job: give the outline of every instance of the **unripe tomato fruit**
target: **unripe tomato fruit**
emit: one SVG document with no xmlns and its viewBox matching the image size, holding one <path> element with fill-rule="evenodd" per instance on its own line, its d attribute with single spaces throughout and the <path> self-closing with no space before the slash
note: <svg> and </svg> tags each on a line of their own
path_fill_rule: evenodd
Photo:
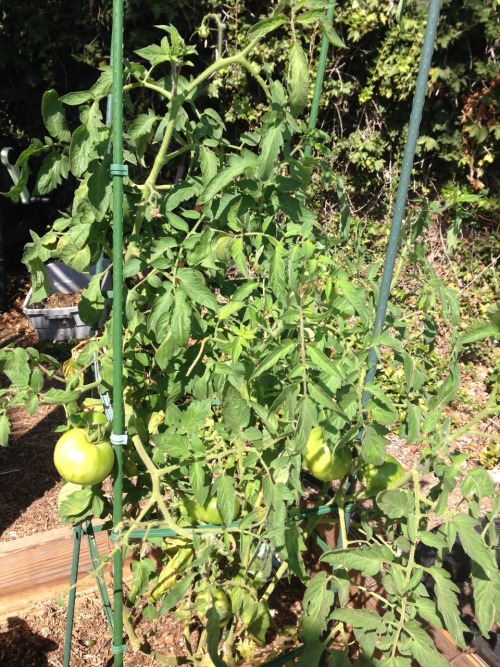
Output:
<svg viewBox="0 0 500 667">
<path fill-rule="evenodd" d="M 220 525 L 224 522 L 217 506 L 217 496 L 212 496 L 202 506 L 199 502 L 191 500 L 186 503 L 186 507 L 188 514 L 193 521 L 217 525 Z M 232 518 L 234 519 L 239 512 L 240 507 L 239 503 L 236 499 Z"/>
<path fill-rule="evenodd" d="M 387 455 L 384 462 L 379 467 L 369 463 L 363 462 L 359 468 L 358 473 L 358 478 L 363 484 L 367 491 L 371 493 L 393 488 L 399 480 L 404 474 L 404 470 L 400 463 L 394 457 Z"/>
<path fill-rule="evenodd" d="M 112 445 L 106 440 L 95 444 L 88 440 L 86 430 L 79 428 L 74 428 L 66 432 L 59 438 L 54 451 L 54 464 L 63 479 L 74 484 L 87 485 L 93 485 L 99 483 L 109 475 L 113 467 L 114 461 L 114 453 Z"/>
<path fill-rule="evenodd" d="M 201 39 L 206 39 L 210 36 L 210 31 L 208 27 L 204 24 L 202 24 L 198 29 L 198 34 Z"/>
<path fill-rule="evenodd" d="M 350 470 L 352 466 L 352 456 L 347 450 L 333 450 L 323 439 L 323 431 L 321 427 L 312 428 L 306 447 L 304 459 L 306 466 L 313 476 L 319 480 L 324 481 L 331 481 L 343 478 Z"/>
<path fill-rule="evenodd" d="M 231 604 L 229 598 L 223 590 L 217 588 L 211 591 L 203 591 L 197 594 L 195 601 L 195 607 L 200 620 L 204 621 L 208 610 L 213 607 L 215 608 L 220 618 L 219 624 L 222 626 L 226 624 L 231 614 Z"/>
</svg>

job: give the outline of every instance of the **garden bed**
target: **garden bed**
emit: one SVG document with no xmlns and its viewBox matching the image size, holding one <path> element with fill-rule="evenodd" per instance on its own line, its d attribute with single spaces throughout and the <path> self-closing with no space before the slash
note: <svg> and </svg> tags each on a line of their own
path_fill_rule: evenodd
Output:
<svg viewBox="0 0 500 667">
<path fill-rule="evenodd" d="M 71 529 L 61 524 L 57 512 L 57 498 L 61 482 L 52 462 L 52 453 L 57 437 L 53 430 L 64 420 L 63 410 L 45 405 L 32 417 L 17 409 L 13 420 L 14 428 L 9 448 L 0 450 L 0 471 L 2 475 L 0 490 L 2 509 L 0 516 L 0 553 L 14 559 L 12 567 L 0 559 L 5 590 L 0 592 L 0 604 L 4 605 L 4 613 L 0 610 L 0 664 L 13 667 L 61 666 L 63 653 L 72 544 Z M 73 633 L 72 667 L 97 666 L 109 665 L 111 636 L 105 620 L 102 605 L 91 580 L 83 580 L 78 592 Z M 478 364 L 472 372 L 464 372 L 463 389 L 469 401 L 454 405 L 451 416 L 456 427 L 466 423 L 488 397 L 485 383 L 486 369 Z M 294 625 L 299 612 L 303 589 L 299 582 L 281 583 L 271 598 L 274 617 L 281 628 Z M 36 338 L 21 310 L 22 296 L 14 297 L 11 309 L 1 317 L 2 345 L 11 342 L 26 345 L 36 345 Z M 169 614 L 158 621 L 155 649 L 171 656 L 179 654 L 183 643 L 182 628 Z M 434 631 L 436 645 L 453 665 L 485 665 L 479 657 L 459 651 L 446 633 Z M 476 465 L 484 443 L 483 439 L 477 436 L 465 436 L 457 442 L 458 449 L 469 454 L 469 465 Z M 390 452 L 398 457 L 406 469 L 412 466 L 418 454 L 417 446 L 403 448 L 398 436 L 391 439 Z M 293 645 L 296 637 L 285 632 L 274 636 L 266 651 L 278 653 Z M 126 667 L 144 667 L 154 664 L 150 658 L 141 654 L 127 654 Z M 87 545 L 82 546 L 81 575 L 88 571 Z M 495 425 L 484 421 L 476 430 L 490 431 Z M 355 595 L 352 602 L 357 605 L 370 604 L 367 600 Z M 103 533 L 99 542 L 104 554 L 108 537 Z"/>
</svg>

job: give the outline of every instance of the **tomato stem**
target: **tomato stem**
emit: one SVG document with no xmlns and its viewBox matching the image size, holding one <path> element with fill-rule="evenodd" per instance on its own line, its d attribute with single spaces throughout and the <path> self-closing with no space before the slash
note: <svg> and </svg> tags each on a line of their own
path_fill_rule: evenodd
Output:
<svg viewBox="0 0 500 667">
<path fill-rule="evenodd" d="M 274 575 L 273 578 L 267 587 L 264 593 L 261 598 L 262 601 L 267 601 L 282 577 L 288 569 L 288 562 L 283 561 Z"/>
</svg>

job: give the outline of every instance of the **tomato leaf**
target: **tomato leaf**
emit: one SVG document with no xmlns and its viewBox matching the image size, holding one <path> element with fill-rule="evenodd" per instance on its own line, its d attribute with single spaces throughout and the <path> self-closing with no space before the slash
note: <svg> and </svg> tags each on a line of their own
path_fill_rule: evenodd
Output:
<svg viewBox="0 0 500 667">
<path fill-rule="evenodd" d="M 201 462 L 194 462 L 189 468 L 189 477 L 192 489 L 196 499 L 203 506 L 209 495 L 209 487 L 207 481 L 206 471 L 205 468 Z"/>
<path fill-rule="evenodd" d="M 169 332 L 163 340 L 157 350 L 156 349 L 155 358 L 159 366 L 162 370 L 166 369 L 169 362 L 173 357 L 179 347 L 178 343 L 175 340 L 172 332 Z"/>
<path fill-rule="evenodd" d="M 305 395 L 300 401 L 297 406 L 297 411 L 299 424 L 296 438 L 299 445 L 303 445 L 307 440 L 311 432 L 311 430 L 318 422 L 318 415 L 316 407 L 314 403 L 309 396 Z"/>
<path fill-rule="evenodd" d="M 80 395 L 79 392 L 73 391 L 67 391 L 51 388 L 43 395 L 43 402 L 48 405 L 63 404 L 63 405 L 72 403 L 78 399 Z"/>
<path fill-rule="evenodd" d="M 180 346 L 186 345 L 189 339 L 190 329 L 190 320 L 191 310 L 187 302 L 186 293 L 182 290 L 178 289 L 175 293 L 174 298 L 174 306 L 171 318 L 171 331 L 174 343 Z"/>
<path fill-rule="evenodd" d="M 313 649 L 322 643 L 320 639 L 326 629 L 328 620 L 329 612 L 333 604 L 334 598 L 333 592 L 329 589 L 327 573 L 323 571 L 315 575 L 308 584 L 303 601 L 304 611 L 301 621 L 301 634 L 306 646 L 309 646 Z"/>
<path fill-rule="evenodd" d="M 265 643 L 267 630 L 269 629 L 270 623 L 270 616 L 268 603 L 264 600 L 260 600 L 258 603 L 253 616 L 248 626 L 248 632 L 259 645 L 264 645 Z"/>
<path fill-rule="evenodd" d="M 298 39 L 292 45 L 289 52 L 288 85 L 290 105 L 290 110 L 293 116 L 297 117 L 301 113 L 308 103 L 309 89 L 309 73 L 307 59 L 301 43 Z"/>
<path fill-rule="evenodd" d="M 345 48 L 345 44 L 329 23 L 325 15 L 325 19 L 321 21 L 321 26 L 323 34 L 328 40 L 332 45 L 338 48 Z"/>
<path fill-rule="evenodd" d="M 146 114 L 142 113 L 136 116 L 128 129 L 130 136 L 137 140 L 144 136 L 150 135 L 157 121 L 156 115 L 150 109 L 150 112 Z"/>
<path fill-rule="evenodd" d="M 382 425 L 392 425 L 398 420 L 398 413 L 396 408 L 392 401 L 385 399 L 383 401 L 378 398 L 372 398 L 366 403 L 366 408 L 371 414 L 374 421 Z"/>
<path fill-rule="evenodd" d="M 218 653 L 219 649 L 220 631 L 219 625 L 220 617 L 214 606 L 207 610 L 206 618 L 207 616 L 207 646 L 208 652 L 214 667 L 227 667 L 227 664 L 220 657 Z"/>
<path fill-rule="evenodd" d="M 282 303 L 286 303 L 287 298 L 286 277 L 286 264 L 285 266 L 286 251 L 283 242 L 279 241 L 274 248 L 274 252 L 271 258 L 269 272 L 269 283 L 279 301 Z"/>
<path fill-rule="evenodd" d="M 440 567 L 433 566 L 429 568 L 429 572 L 433 578 L 435 583 L 434 589 L 436 596 L 438 610 L 441 614 L 444 620 L 446 628 L 451 635 L 458 646 L 462 648 L 466 646 L 463 635 L 463 633 L 468 631 L 467 626 L 461 621 L 458 609 L 458 602 L 457 593 L 459 593 L 458 587 L 451 581 L 450 576 L 445 570 Z"/>
<path fill-rule="evenodd" d="M 487 575 L 483 569 L 478 565 L 474 563 L 472 567 L 472 574 L 471 578 L 474 594 L 474 603 L 475 613 L 481 633 L 486 637 L 494 622 L 498 618 L 500 611 L 500 577 L 498 574 L 492 581 Z"/>
<path fill-rule="evenodd" d="M 307 345 L 306 350 L 307 355 L 309 356 L 314 365 L 327 374 L 329 388 L 333 391 L 339 389 L 342 383 L 342 379 L 343 375 L 337 364 L 326 356 L 326 354 L 314 345 Z"/>
<path fill-rule="evenodd" d="M 425 620 L 432 624 L 436 627 L 443 628 L 443 623 L 442 618 L 437 611 L 436 603 L 432 600 L 420 597 L 415 603 L 419 615 Z"/>
<path fill-rule="evenodd" d="M 238 390 L 231 385 L 229 385 L 225 393 L 222 405 L 222 412 L 224 423 L 232 432 L 239 433 L 248 426 L 250 419 L 250 408 L 247 402 L 242 396 Z"/>
<path fill-rule="evenodd" d="M 405 643 L 404 648 L 407 647 L 417 662 L 421 665 L 432 665 L 435 667 L 449 667 L 448 661 L 439 653 L 435 647 L 432 639 L 422 627 L 415 621 L 409 621 L 404 628 L 404 633 L 409 637 L 409 641 Z"/>
<path fill-rule="evenodd" d="M 74 131 L 71 141 L 70 150 L 70 161 L 71 171 L 73 175 L 79 178 L 85 173 L 92 158 L 94 150 L 94 141 L 86 125 L 82 125 Z"/>
<path fill-rule="evenodd" d="M 89 266 L 91 259 L 91 253 L 88 245 L 80 249 L 75 243 L 68 242 L 62 249 L 60 253 L 61 260 L 68 266 L 79 272 L 86 272 Z"/>
<path fill-rule="evenodd" d="M 97 221 L 101 221 L 104 217 L 110 206 L 112 193 L 112 180 L 109 171 L 109 167 L 111 163 L 111 158 L 108 154 L 102 161 L 92 160 L 89 165 L 88 170 L 90 175 L 88 181 L 88 200 L 91 206 Z"/>
<path fill-rule="evenodd" d="M 30 377 L 29 357 L 26 350 L 22 348 L 10 348 L 5 351 L 5 365 L 2 370 L 12 383 L 13 384 L 21 388 L 28 388 Z"/>
<path fill-rule="evenodd" d="M 54 90 L 49 90 L 44 93 L 42 99 L 42 114 L 45 126 L 51 136 L 63 142 L 69 141 L 71 136 L 67 126 L 65 111 L 63 106 L 59 100 L 58 93 Z"/>
<path fill-rule="evenodd" d="M 68 93 L 64 95 L 59 98 L 60 102 L 69 106 L 78 106 L 86 103 L 94 99 L 94 94 L 90 91 L 80 91 Z"/>
<path fill-rule="evenodd" d="M 460 541 L 466 553 L 474 562 L 478 563 L 493 581 L 498 575 L 498 570 L 494 556 L 493 551 L 488 548 L 480 535 L 475 529 L 479 523 L 471 516 L 464 514 L 457 514 L 453 519 L 453 523 L 457 530 Z"/>
<path fill-rule="evenodd" d="M 267 370 L 273 366 L 295 348 L 297 344 L 296 341 L 286 340 L 276 347 L 259 365 L 250 378 L 254 380 Z"/>
<path fill-rule="evenodd" d="M 218 304 L 215 296 L 208 288 L 202 273 L 201 272 L 186 268 L 182 268 L 177 271 L 177 276 L 188 297 L 193 301 L 214 311 L 218 310 Z"/>
<path fill-rule="evenodd" d="M 263 180 L 267 180 L 273 172 L 282 146 L 284 141 L 282 126 L 276 121 L 274 125 L 266 127 L 261 143 L 261 151 L 259 165 L 259 177 Z"/>
<path fill-rule="evenodd" d="M 306 579 L 306 570 L 301 555 L 304 550 L 304 545 L 299 526 L 295 523 L 287 527 L 285 534 L 285 542 L 287 554 L 287 560 L 289 564 L 290 572 L 299 577 L 302 581 Z"/>
<path fill-rule="evenodd" d="M 336 287 L 339 292 L 343 293 L 343 295 L 361 317 L 363 323 L 367 324 L 369 321 L 369 313 L 365 303 L 365 299 L 366 297 L 364 288 L 360 287 L 357 287 L 346 279 L 342 278 L 336 282 Z"/>
<path fill-rule="evenodd" d="M 0 446 L 5 446 L 8 444 L 9 436 L 11 431 L 11 427 L 10 422 L 6 414 L 5 413 L 0 415 Z"/>
<path fill-rule="evenodd" d="M 420 433 L 420 425 L 422 413 L 419 407 L 414 405 L 410 405 L 408 409 L 406 420 L 407 434 L 407 443 L 412 444 L 418 441 Z"/>
<path fill-rule="evenodd" d="M 236 602 L 238 606 L 240 618 L 245 627 L 249 625 L 257 609 L 257 601 L 251 593 L 245 589 L 239 589 L 238 594 L 236 597 Z M 233 592 L 231 595 L 231 601 L 233 598 Z"/>
<path fill-rule="evenodd" d="M 447 540 L 443 537 L 439 535 L 429 531 L 427 532 L 422 532 L 420 536 L 421 542 L 426 545 L 432 547 L 439 549 L 443 548 L 447 548 Z M 390 492 L 394 494 L 394 491 Z"/>
<path fill-rule="evenodd" d="M 222 321 L 230 317 L 235 313 L 242 309 L 242 308 L 246 307 L 246 303 L 242 301 L 231 301 L 225 304 L 219 309 L 218 316 L 219 321 Z"/>
<path fill-rule="evenodd" d="M 152 574 L 156 571 L 156 564 L 149 558 L 143 558 L 139 561 L 132 561 L 131 566 L 133 573 L 133 577 L 130 586 L 130 590 L 127 599 L 129 603 L 133 604 L 139 595 L 145 592 Z"/>
<path fill-rule="evenodd" d="M 200 146 L 199 150 L 200 160 L 200 166 L 204 187 L 216 176 L 219 165 L 219 161 L 214 151 L 205 146 Z"/>
<path fill-rule="evenodd" d="M 153 44 L 135 51 L 136 54 L 148 61 L 149 61 L 152 66 L 158 65 L 164 62 L 169 62 L 172 58 L 167 40 L 165 37 L 162 41 L 162 45 Z"/>
<path fill-rule="evenodd" d="M 499 336 L 499 326 L 493 322 L 489 324 L 485 324 L 475 327 L 461 336 L 458 342 L 459 347 L 487 338 L 497 339 Z"/>
<path fill-rule="evenodd" d="M 33 191 L 35 195 L 45 195 L 49 193 L 62 183 L 62 180 L 68 177 L 69 169 L 69 164 L 67 156 L 56 153 L 49 153 L 44 159 L 38 173 L 36 183 Z"/>
<path fill-rule="evenodd" d="M 246 259 L 244 251 L 243 240 L 240 236 L 234 239 L 231 245 L 231 251 L 233 259 L 237 267 L 243 276 L 248 277 L 249 275 Z"/>
<path fill-rule="evenodd" d="M 88 286 L 81 295 L 78 305 L 78 311 L 81 318 L 88 325 L 93 326 L 98 323 L 103 314 L 105 299 L 102 293 L 102 279 L 105 273 L 98 273 L 91 278 Z"/>
<path fill-rule="evenodd" d="M 377 504 L 382 511 L 386 513 L 389 518 L 400 518 L 407 515 L 414 510 L 414 497 L 411 492 L 401 489 L 394 489 L 383 491 L 377 495 Z"/>
<path fill-rule="evenodd" d="M 341 622 L 350 624 L 355 628 L 362 628 L 366 631 L 375 631 L 379 628 L 381 621 L 380 617 L 376 612 L 363 609 L 355 609 L 345 608 L 336 610 L 332 614 L 332 618 Z"/>
<path fill-rule="evenodd" d="M 258 22 L 249 29 L 248 33 L 248 37 L 252 39 L 260 39 L 269 33 L 275 30 L 283 25 L 287 22 L 287 18 L 283 15 L 276 15 Z"/>
<path fill-rule="evenodd" d="M 457 365 L 452 365 L 450 374 L 446 378 L 439 387 L 436 397 L 431 402 L 430 407 L 435 410 L 440 407 L 443 407 L 448 404 L 455 395 L 460 386 L 460 370 Z"/>
<path fill-rule="evenodd" d="M 248 151 L 243 151 L 242 156 L 234 156 L 229 166 L 219 171 L 210 181 L 203 191 L 199 198 L 200 206 L 209 202 L 227 186 L 233 183 L 236 179 L 250 168 L 259 166 L 258 156 Z"/>
<path fill-rule="evenodd" d="M 83 486 L 67 482 L 62 487 L 58 496 L 58 510 L 60 520 L 65 523 L 78 523 L 91 516 L 92 514 L 93 491 L 92 487 Z"/>
<path fill-rule="evenodd" d="M 181 412 L 181 420 L 180 425 L 186 432 L 198 432 L 203 426 L 205 421 L 212 413 L 211 403 L 212 403 L 210 399 L 199 401 L 194 401 L 188 406 L 186 410 Z"/>
<path fill-rule="evenodd" d="M 362 438 L 363 450 L 363 458 L 369 463 L 376 465 L 380 465 L 384 462 L 386 453 L 387 440 L 384 435 L 382 435 L 380 427 L 378 425 L 368 424 L 364 429 Z"/>
<path fill-rule="evenodd" d="M 361 547 L 334 551 L 326 553 L 322 556 L 321 560 L 331 565 L 342 566 L 348 569 L 354 569 L 358 570 L 365 576 L 373 576 L 380 573 L 385 563 L 389 563 L 393 561 L 393 557 L 392 553 L 388 547 L 376 545 L 366 545 Z"/>
<path fill-rule="evenodd" d="M 466 476 L 461 485 L 461 489 L 464 496 L 475 495 L 480 500 L 487 497 L 493 496 L 495 492 L 495 483 L 487 470 L 481 467 L 477 467 L 468 471 Z"/>
<path fill-rule="evenodd" d="M 235 493 L 233 480 L 228 475 L 221 475 L 217 480 L 215 487 L 215 491 L 217 495 L 217 507 L 219 510 L 225 524 L 228 525 L 233 521 L 235 512 L 236 495 Z"/>
<path fill-rule="evenodd" d="M 191 573 L 175 585 L 163 599 L 158 612 L 158 618 L 176 606 L 180 601 L 184 599 L 188 591 L 197 575 L 196 573 Z"/>
</svg>

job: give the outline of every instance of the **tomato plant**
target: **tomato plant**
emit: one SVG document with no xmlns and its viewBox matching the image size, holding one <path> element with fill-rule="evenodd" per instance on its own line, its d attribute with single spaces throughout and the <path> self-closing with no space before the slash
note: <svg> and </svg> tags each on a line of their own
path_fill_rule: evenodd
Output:
<svg viewBox="0 0 500 667">
<path fill-rule="evenodd" d="M 98 442 L 91 442 L 86 431 L 80 428 L 72 428 L 67 431 L 58 439 L 54 451 L 54 465 L 64 480 L 78 485 L 95 485 L 105 479 L 111 472 L 114 462 L 114 453 L 112 445 L 106 439 Z"/>
<path fill-rule="evenodd" d="M 456 296 L 433 275 L 428 287 L 429 298 L 450 330 L 447 375 L 433 376 L 434 389 L 430 398 L 422 388 L 430 372 L 421 356 L 413 354 L 416 327 L 407 326 L 403 308 L 398 303 L 389 306 L 390 328 L 374 339 L 372 329 L 381 268 L 370 242 L 348 244 L 348 211 L 343 211 L 341 237 L 335 236 L 314 193 L 326 171 L 328 146 L 314 158 L 305 151 L 310 139 L 304 117 L 310 94 L 310 65 L 296 26 L 314 26 L 338 48 L 343 46 L 314 0 L 277 5 L 276 11 L 218 53 L 208 69 L 192 71 L 197 52 L 173 26 L 160 25 L 158 42 L 138 50 L 126 63 L 123 88 L 127 98 L 124 137 L 128 176 L 124 182 L 124 295 L 123 370 L 125 419 L 129 441 L 124 450 L 124 516 L 114 535 L 125 554 L 137 549 L 133 530 L 145 529 L 128 596 L 126 627 L 131 647 L 141 651 L 142 643 L 134 628 L 140 616 L 153 622 L 169 611 L 185 626 L 184 662 L 239 665 L 257 645 L 264 645 L 273 620 L 270 597 L 281 577 L 298 578 L 306 588 L 298 631 L 305 649 L 299 665 L 317 664 L 330 639 L 345 638 L 347 625 L 370 659 L 376 650 L 395 663 L 441 661 L 438 653 L 425 638 L 418 618 L 442 619 L 460 644 L 464 641 L 454 585 L 437 563 L 436 601 L 427 598 L 420 585 L 423 570 L 415 561 L 416 543 L 429 539 L 443 550 L 459 535 L 465 540 L 483 512 L 484 532 L 473 544 L 475 603 L 482 632 L 488 632 L 494 612 L 483 583 L 500 586 L 493 563 L 490 527 L 500 504 L 496 497 L 487 511 L 484 503 L 495 491 L 490 476 L 480 468 L 463 477 L 445 410 L 460 384 L 458 353 L 466 343 L 490 334 L 490 328 L 460 334 Z M 58 258 L 80 272 L 111 252 L 110 132 L 103 120 L 104 101 L 111 89 L 111 73 L 106 66 L 92 88 L 59 97 L 54 90 L 44 94 L 42 109 L 49 136 L 46 142 L 33 141 L 18 163 L 25 172 L 31 157 L 43 158 L 37 189 L 43 195 L 70 176 L 77 183 L 73 202 L 43 237 L 35 237 L 24 254 L 33 276 L 34 300 L 45 298 L 44 261 Z M 78 309 L 84 321 L 103 330 L 74 348 L 60 378 L 66 389 L 42 393 L 40 362 L 27 352 L 2 351 L 0 359 L 6 374 L 21 387 L 18 400 L 63 402 L 70 426 L 97 424 L 85 393 L 95 387 L 104 395 L 113 389 L 111 315 L 106 313 L 99 272 L 83 293 Z M 387 436 L 404 415 L 406 443 L 422 445 L 420 461 L 401 488 L 388 488 L 399 465 L 387 476 L 388 484 L 372 507 L 359 506 L 361 538 L 351 536 L 343 522 L 345 491 L 340 481 L 358 462 L 377 478 L 386 469 Z M 328 481 L 339 516 L 343 548 L 322 556 L 334 569 L 310 573 L 304 555 L 315 521 L 297 512 L 307 488 L 301 471 L 307 466 L 320 479 Z M 256 99 L 257 120 L 246 128 L 228 126 L 209 102 L 215 75 L 229 72 L 245 78 Z M 387 593 L 382 616 L 348 606 L 351 570 L 376 578 Z M 378 379 L 367 382 L 372 347 L 390 351 L 402 390 L 395 401 Z M 221 606 L 222 594 L 230 598 L 223 634 L 210 607 L 195 650 L 189 639 L 199 596 Z M 256 66 L 254 55 L 265 53 L 265 38 L 276 30 L 288 52 L 287 67 Z M 95 506 L 88 493 L 64 485 L 64 507 L 83 501 L 87 513 Z M 457 484 L 470 509 L 464 516 L 448 510 L 449 494 Z M 415 235 L 409 232 L 406 252 L 421 268 L 428 265 Z M 445 528 L 431 539 L 426 535 L 427 523 L 435 516 L 446 517 Z M 419 474 L 434 474 L 436 482 L 424 499 Z M 70 128 L 65 108 L 76 107 L 79 125 Z M 100 377 L 85 384 L 85 376 L 95 363 Z M 175 537 L 155 537 L 151 527 L 175 533 Z M 150 108 L 137 110 L 149 94 L 157 96 Z M 158 564 L 148 556 L 152 548 L 160 553 Z"/>
</svg>

